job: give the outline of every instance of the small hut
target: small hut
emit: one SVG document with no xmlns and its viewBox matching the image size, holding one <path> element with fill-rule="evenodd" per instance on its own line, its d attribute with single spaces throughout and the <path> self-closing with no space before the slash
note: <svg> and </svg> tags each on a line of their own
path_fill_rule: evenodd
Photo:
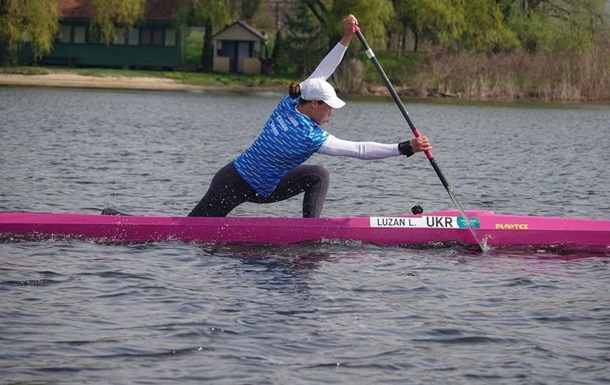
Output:
<svg viewBox="0 0 610 385">
<path fill-rule="evenodd" d="M 241 21 L 237 21 L 214 35 L 212 39 L 215 49 L 213 69 L 215 72 L 228 73 L 261 74 L 262 60 L 266 58 L 266 50 L 267 38 L 266 34 Z"/>
</svg>

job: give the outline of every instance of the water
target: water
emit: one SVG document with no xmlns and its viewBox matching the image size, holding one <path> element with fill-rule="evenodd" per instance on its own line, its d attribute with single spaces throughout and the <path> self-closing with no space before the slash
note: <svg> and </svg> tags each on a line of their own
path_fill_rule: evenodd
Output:
<svg viewBox="0 0 610 385">
<path fill-rule="evenodd" d="M 282 247 L 197 245 L 172 242 L 140 245 L 113 245 L 73 240 L 0 243 L 0 382 L 8 384 L 203 384 L 310 384 L 327 383 L 372 384 L 605 384 L 610 376 L 609 253 L 564 255 L 529 249 L 493 252 L 485 255 L 458 248 L 420 250 L 331 242 Z M 204 193 L 212 174 L 251 142 L 281 96 L 273 94 L 172 93 L 10 88 L 0 88 L 0 211 L 96 212 L 106 206 L 141 214 L 186 215 Z M 504 213 L 610 218 L 609 168 L 610 108 L 606 106 L 483 105 L 407 102 L 407 108 L 418 128 L 432 139 L 434 155 L 464 208 L 482 208 Z M 330 168 L 332 180 L 324 215 L 380 215 L 409 212 L 411 206 L 421 204 L 427 212 L 451 207 L 452 203 L 423 154 L 371 162 L 316 156 L 312 161 Z M 352 100 L 334 116 L 327 129 L 343 139 L 394 142 L 410 137 L 409 129 L 391 99 L 379 101 Z M 300 199 L 269 205 L 244 204 L 232 215 L 299 216 Z"/>
</svg>

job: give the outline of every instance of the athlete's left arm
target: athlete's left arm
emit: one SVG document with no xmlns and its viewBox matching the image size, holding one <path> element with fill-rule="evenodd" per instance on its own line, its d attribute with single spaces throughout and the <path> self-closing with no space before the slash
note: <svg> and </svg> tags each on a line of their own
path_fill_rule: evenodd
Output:
<svg viewBox="0 0 610 385">
<path fill-rule="evenodd" d="M 326 80 L 332 75 L 342 60 L 349 44 L 355 34 L 354 29 L 354 25 L 357 25 L 357 20 L 354 16 L 350 14 L 343 20 L 344 30 L 344 34 L 342 38 L 335 46 L 325 57 L 319 64 L 312 74 L 307 78 L 322 78 Z"/>
<path fill-rule="evenodd" d="M 322 78 L 326 80 L 332 75 L 338 66 L 341 62 L 347 49 L 348 48 L 340 43 L 337 43 L 335 46 L 325 57 L 319 64 L 314 71 L 307 79 L 318 78 Z"/>
</svg>

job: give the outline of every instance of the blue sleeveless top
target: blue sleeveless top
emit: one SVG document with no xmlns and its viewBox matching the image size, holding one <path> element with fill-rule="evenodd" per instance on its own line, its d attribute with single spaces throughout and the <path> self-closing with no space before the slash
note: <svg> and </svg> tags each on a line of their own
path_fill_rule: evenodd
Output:
<svg viewBox="0 0 610 385">
<path fill-rule="evenodd" d="M 276 187 L 282 177 L 289 171 L 308 160 L 324 143 L 330 134 L 325 131 L 314 121 L 295 110 L 300 98 L 291 99 L 287 94 L 281 101 L 270 117 L 259 135 L 248 149 L 234 160 L 234 166 L 242 178 L 259 194 L 266 197 L 270 195 Z"/>
</svg>

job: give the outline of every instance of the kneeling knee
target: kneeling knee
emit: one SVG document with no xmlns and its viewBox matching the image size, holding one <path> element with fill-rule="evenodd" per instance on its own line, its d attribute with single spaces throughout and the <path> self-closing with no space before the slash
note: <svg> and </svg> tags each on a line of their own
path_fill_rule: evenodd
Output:
<svg viewBox="0 0 610 385">
<path fill-rule="evenodd" d="M 323 181 L 328 181 L 330 178 L 330 172 L 324 167 L 320 166 L 316 166 L 315 174 Z"/>
</svg>

